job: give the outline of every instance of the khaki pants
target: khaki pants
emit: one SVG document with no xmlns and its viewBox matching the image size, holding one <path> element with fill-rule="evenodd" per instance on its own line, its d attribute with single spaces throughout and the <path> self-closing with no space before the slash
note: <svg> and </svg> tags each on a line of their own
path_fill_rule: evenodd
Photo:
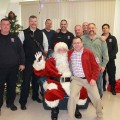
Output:
<svg viewBox="0 0 120 120">
<path fill-rule="evenodd" d="M 87 90 L 88 94 L 88 95 L 93 104 L 94 108 L 95 106 L 97 116 L 98 118 L 102 118 L 103 117 L 102 108 L 101 100 L 99 95 L 97 85 L 93 86 L 90 85 L 86 79 L 82 79 L 77 77 L 72 77 L 72 79 L 70 91 L 70 95 L 68 103 L 68 120 L 75 120 L 74 114 L 75 114 L 76 105 L 79 99 L 79 93 L 83 85 Z"/>
</svg>

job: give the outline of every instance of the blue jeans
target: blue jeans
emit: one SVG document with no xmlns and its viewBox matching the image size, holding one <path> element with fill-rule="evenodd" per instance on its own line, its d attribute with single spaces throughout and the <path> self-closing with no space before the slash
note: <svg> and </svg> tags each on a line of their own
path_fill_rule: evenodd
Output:
<svg viewBox="0 0 120 120">
<path fill-rule="evenodd" d="M 101 98 L 103 94 L 103 73 L 99 72 L 98 78 L 96 82 L 97 84 L 98 90 Z"/>
</svg>

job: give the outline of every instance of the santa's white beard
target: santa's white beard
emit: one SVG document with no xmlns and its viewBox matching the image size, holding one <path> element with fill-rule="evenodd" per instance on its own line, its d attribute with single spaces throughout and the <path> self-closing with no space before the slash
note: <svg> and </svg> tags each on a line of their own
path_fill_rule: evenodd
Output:
<svg viewBox="0 0 120 120">
<path fill-rule="evenodd" d="M 70 69 L 69 66 L 67 53 L 60 54 L 56 53 L 54 53 L 53 56 L 55 58 L 56 64 L 56 68 L 58 69 L 59 73 L 63 74 L 62 75 L 62 77 L 70 77 L 71 75 Z"/>
</svg>

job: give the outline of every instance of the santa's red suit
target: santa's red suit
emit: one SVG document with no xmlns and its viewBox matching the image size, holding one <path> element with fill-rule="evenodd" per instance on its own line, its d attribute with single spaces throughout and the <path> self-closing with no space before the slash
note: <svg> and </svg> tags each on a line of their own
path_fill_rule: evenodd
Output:
<svg viewBox="0 0 120 120">
<path fill-rule="evenodd" d="M 54 53 L 52 57 L 45 61 L 43 59 L 38 62 L 37 59 L 35 62 L 34 60 L 33 68 L 34 66 L 34 71 L 36 75 L 41 77 L 43 76 L 47 76 L 47 80 L 46 81 L 43 85 L 43 86 L 46 91 L 44 95 L 45 101 L 48 106 L 52 108 L 57 107 L 59 103 L 59 101 L 63 99 L 66 94 L 69 96 L 70 94 L 70 81 L 68 82 L 63 82 L 57 81 L 51 78 L 70 78 L 71 76 L 71 74 L 69 66 L 68 59 L 67 55 L 63 58 L 59 56 L 54 56 Z M 79 104 L 84 104 L 86 102 L 87 94 L 86 90 L 83 88 L 80 90 L 82 91 L 80 96 L 81 96 L 82 99 L 80 99 Z"/>
</svg>

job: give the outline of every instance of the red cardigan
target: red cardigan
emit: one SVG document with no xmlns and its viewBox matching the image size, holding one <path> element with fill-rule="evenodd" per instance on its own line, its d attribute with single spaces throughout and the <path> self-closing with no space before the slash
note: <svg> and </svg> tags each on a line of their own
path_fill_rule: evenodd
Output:
<svg viewBox="0 0 120 120">
<path fill-rule="evenodd" d="M 96 61 L 93 53 L 89 50 L 85 48 L 83 49 L 82 60 L 82 65 L 85 76 L 89 83 L 91 80 L 92 79 L 97 80 L 98 79 L 98 75 L 100 70 L 99 66 Z M 71 59 L 71 56 L 74 51 L 74 49 L 73 49 L 69 51 L 68 52 L 68 60 L 70 63 Z"/>
</svg>

